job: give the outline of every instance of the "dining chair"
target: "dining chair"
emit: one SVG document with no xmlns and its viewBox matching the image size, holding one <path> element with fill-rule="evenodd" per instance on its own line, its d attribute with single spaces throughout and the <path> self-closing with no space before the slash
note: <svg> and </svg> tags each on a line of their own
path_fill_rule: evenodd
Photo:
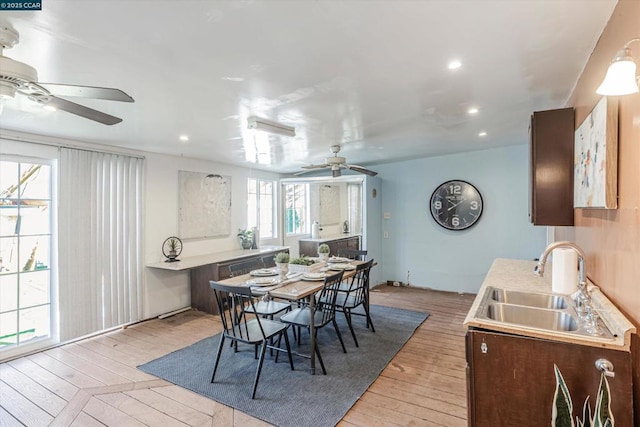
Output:
<svg viewBox="0 0 640 427">
<path fill-rule="evenodd" d="M 260 353 L 251 396 L 254 400 L 264 360 L 265 353 L 267 346 L 279 352 L 283 351 L 287 352 L 291 370 L 295 370 L 287 332 L 289 325 L 279 322 L 260 317 L 253 312 L 248 312 L 247 308 L 254 307 L 253 296 L 250 289 L 246 286 L 226 285 L 210 280 L 210 286 L 214 293 L 223 328 L 216 354 L 211 383 L 214 382 L 225 340 L 229 339 L 233 344 L 235 353 L 239 342 L 254 346 L 260 345 Z M 270 346 L 269 342 L 272 338 L 277 340 L 277 347 Z M 281 340 L 284 335 L 286 350 L 280 348 Z"/>
<path fill-rule="evenodd" d="M 376 332 L 371 319 L 369 307 L 369 283 L 370 271 L 373 264 L 374 260 L 369 260 L 368 262 L 357 265 L 355 274 L 349 284 L 349 288 L 345 291 L 340 287 L 336 300 L 336 311 L 342 312 L 345 316 L 348 325 L 356 346 L 359 347 L 358 343 L 352 322 L 352 315 L 366 316 L 366 324 L 367 328 L 371 327 L 372 332 Z M 352 311 L 359 306 L 363 307 L 364 313 L 356 312 Z M 346 285 L 343 282 L 342 286 Z"/>
<path fill-rule="evenodd" d="M 254 304 L 246 308 L 246 312 L 254 312 L 257 314 L 267 318 L 273 320 L 275 315 L 291 310 L 291 304 L 287 302 L 274 301 L 269 297 L 254 301 Z M 254 270 L 264 268 L 265 266 L 262 258 L 258 258 L 229 265 L 229 269 L 232 277 L 236 277 L 241 275 L 248 274 Z"/>
<path fill-rule="evenodd" d="M 367 250 L 360 250 L 352 249 L 342 248 L 338 250 L 338 256 L 341 257 L 350 259 L 355 260 L 363 261 L 366 260 L 367 252 Z"/>
<path fill-rule="evenodd" d="M 343 277 L 344 271 L 339 271 L 338 273 L 325 277 L 322 289 L 318 293 L 317 303 L 315 305 L 313 323 L 315 329 L 314 346 L 311 350 L 315 352 L 323 372 L 326 376 L 326 369 L 321 355 L 316 337 L 318 330 L 331 323 L 334 328 L 342 347 L 343 353 L 347 352 L 339 329 L 335 318 L 336 304 L 336 300 L 338 293 L 337 289 Z M 280 321 L 294 326 L 310 328 L 312 320 L 310 306 L 303 306 L 281 316 Z M 300 332 L 298 332 L 298 343 L 300 340 Z M 312 294 L 311 298 L 315 298 Z"/>
</svg>

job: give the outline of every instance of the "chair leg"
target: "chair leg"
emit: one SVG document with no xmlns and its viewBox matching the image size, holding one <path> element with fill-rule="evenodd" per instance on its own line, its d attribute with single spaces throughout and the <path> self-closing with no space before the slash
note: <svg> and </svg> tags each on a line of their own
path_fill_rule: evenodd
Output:
<svg viewBox="0 0 640 427">
<path fill-rule="evenodd" d="M 219 362 L 224 341 L 225 338 L 223 333 L 220 338 L 220 340 L 217 351 L 215 360 L 213 372 L 211 380 L 211 383 L 213 383 Z"/>
<path fill-rule="evenodd" d="M 284 335 L 286 347 L 287 352 L 290 365 L 292 372 L 294 369 L 293 360 L 289 341 L 287 331 L 285 330 L 280 336 Z M 278 341 L 279 342 L 280 342 L 280 337 Z M 278 347 L 280 347 L 279 343 Z M 277 360 L 277 356 L 276 354 L 276 358 Z"/>
<path fill-rule="evenodd" d="M 326 375 L 327 374 L 323 360 L 321 356 L 317 341 L 316 340 L 315 347 L 315 351 L 322 370 L 324 375 Z"/>
<path fill-rule="evenodd" d="M 261 345 L 260 357 L 259 360 L 255 378 L 253 388 L 252 395 L 252 399 L 255 399 L 255 396 L 259 379 L 263 363 L 267 345 L 267 341 L 263 341 Z"/>
<path fill-rule="evenodd" d="M 367 327 L 369 327 L 370 325 L 372 332 L 374 332 L 375 334 L 375 329 L 372 321 L 370 315 L 369 307 L 366 305 L 364 305 L 365 312 L 367 321 Z"/>
<path fill-rule="evenodd" d="M 288 334 L 287 327 L 278 337 L 277 344 L 276 344 L 279 349 L 281 345 L 281 343 L 282 335 L 284 334 L 287 341 L 288 343 L 288 338 L 287 334 Z M 278 363 L 278 359 L 280 351 L 276 351 L 275 359 L 275 363 Z"/>
<path fill-rule="evenodd" d="M 345 309 L 343 312 L 349 328 L 355 343 L 356 347 L 359 347 L 359 344 L 357 340 L 355 332 L 352 325 L 352 321 L 351 314 L 349 310 Z"/>
<path fill-rule="evenodd" d="M 334 318 L 332 320 L 333 325 L 338 337 L 344 353 L 347 353 L 346 348 L 343 341 L 341 334 L 334 316 Z"/>
</svg>

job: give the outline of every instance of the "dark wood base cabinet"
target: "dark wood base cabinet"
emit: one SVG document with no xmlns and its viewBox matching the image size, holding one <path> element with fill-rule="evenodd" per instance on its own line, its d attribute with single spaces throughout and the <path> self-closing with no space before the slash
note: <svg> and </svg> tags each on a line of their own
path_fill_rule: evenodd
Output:
<svg viewBox="0 0 640 427">
<path fill-rule="evenodd" d="M 566 382 L 573 401 L 574 417 L 578 415 L 582 418 L 581 412 L 586 397 L 590 396 L 590 403 L 593 412 L 601 374 L 595 367 L 595 361 L 603 357 L 613 363 L 615 376 L 608 379 L 611 392 L 611 407 L 616 426 L 633 426 L 633 409 L 631 357 L 629 352 L 614 350 L 526 337 L 497 332 L 471 328 L 466 335 L 467 378 L 468 386 L 468 414 L 469 426 L 486 427 L 508 426 L 547 427 L 551 425 L 552 405 L 556 383 L 553 365 L 558 366 Z"/>
<path fill-rule="evenodd" d="M 210 280 L 214 281 L 223 280 L 230 277 L 229 265 L 242 261 L 248 261 L 254 259 L 261 259 L 266 268 L 275 266 L 274 256 L 280 252 L 290 252 L 287 250 L 278 249 L 271 252 L 264 252 L 251 256 L 209 264 L 197 267 L 191 269 L 190 274 L 191 307 L 198 310 L 213 314 L 218 313 L 214 295 L 210 286 Z"/>
</svg>

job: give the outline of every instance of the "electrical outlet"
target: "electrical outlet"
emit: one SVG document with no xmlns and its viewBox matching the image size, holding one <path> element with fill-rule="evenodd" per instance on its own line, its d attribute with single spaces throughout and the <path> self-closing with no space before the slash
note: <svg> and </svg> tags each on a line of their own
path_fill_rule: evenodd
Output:
<svg viewBox="0 0 640 427">
<path fill-rule="evenodd" d="M 383 238 L 388 239 L 389 237 L 389 232 L 385 231 L 383 233 Z"/>
</svg>

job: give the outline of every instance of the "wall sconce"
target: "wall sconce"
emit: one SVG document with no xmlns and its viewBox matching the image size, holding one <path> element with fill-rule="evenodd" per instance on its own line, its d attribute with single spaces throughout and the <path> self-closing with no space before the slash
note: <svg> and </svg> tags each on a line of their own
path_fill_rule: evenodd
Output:
<svg viewBox="0 0 640 427">
<path fill-rule="evenodd" d="M 261 130 L 267 132 L 291 137 L 295 137 L 295 128 L 291 126 L 286 125 L 276 122 L 254 116 L 252 116 L 247 118 L 248 128 L 251 129 Z"/>
<path fill-rule="evenodd" d="M 605 77 L 603 81 L 596 91 L 599 95 L 616 96 L 638 93 L 639 89 L 636 74 L 636 64 L 629 47 L 633 42 L 640 41 L 640 38 L 634 38 L 626 43 L 622 49 L 617 52 L 610 64 Z"/>
</svg>

